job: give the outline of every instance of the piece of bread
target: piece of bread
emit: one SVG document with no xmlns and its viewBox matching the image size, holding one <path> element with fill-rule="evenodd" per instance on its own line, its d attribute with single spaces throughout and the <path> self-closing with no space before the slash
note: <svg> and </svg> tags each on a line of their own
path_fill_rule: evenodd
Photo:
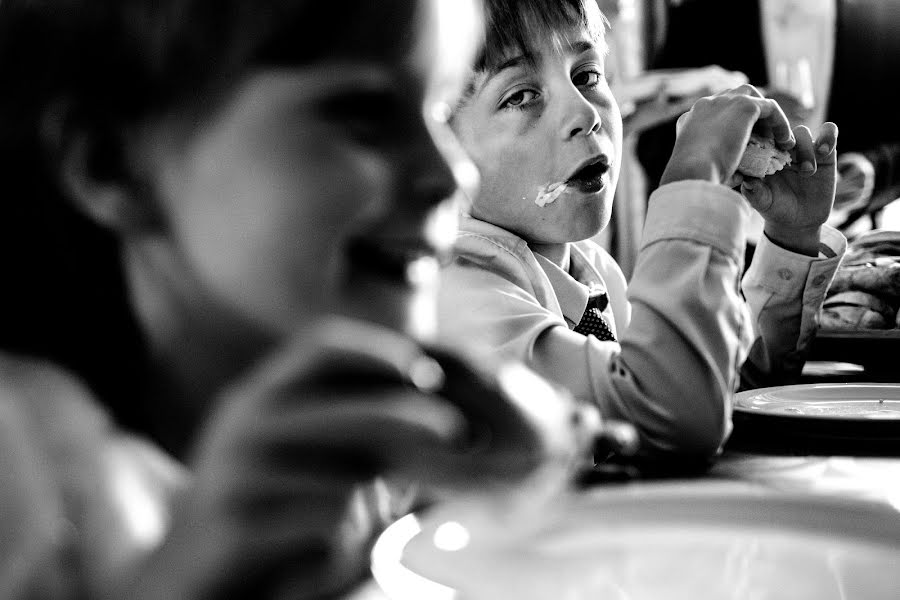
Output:
<svg viewBox="0 0 900 600">
<path fill-rule="evenodd" d="M 886 263 L 892 259 L 900 262 L 900 231 L 874 230 L 860 235 L 849 245 L 845 256 L 842 265 L 863 264 L 867 262 L 874 262 Z"/>
<path fill-rule="evenodd" d="M 865 307 L 845 305 L 822 309 L 820 317 L 820 327 L 824 330 L 848 330 L 871 329 L 891 329 L 894 322 L 886 322 L 883 315 Z"/>
<path fill-rule="evenodd" d="M 773 138 L 768 138 L 752 133 L 737 170 L 745 176 L 760 178 L 773 174 L 779 171 L 785 166 L 791 163 L 791 158 L 788 152 L 777 148 Z"/>
<path fill-rule="evenodd" d="M 858 263 L 852 260 L 850 264 L 842 264 L 836 273 L 829 290 L 829 295 L 850 290 L 856 290 L 872 293 L 895 302 L 900 302 L 900 258 L 896 257 L 882 256 L 880 257 L 869 257 L 866 261 Z"/>
<path fill-rule="evenodd" d="M 894 327 L 896 312 L 892 306 L 876 295 L 860 291 L 845 291 L 828 297 L 823 304 L 820 324 L 823 329 L 888 329 Z"/>
</svg>

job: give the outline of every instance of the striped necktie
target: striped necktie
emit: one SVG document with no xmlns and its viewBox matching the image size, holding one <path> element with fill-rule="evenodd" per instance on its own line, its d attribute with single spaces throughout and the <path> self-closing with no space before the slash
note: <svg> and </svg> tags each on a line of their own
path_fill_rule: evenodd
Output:
<svg viewBox="0 0 900 600">
<path fill-rule="evenodd" d="M 599 341 L 617 341 L 617 340 L 602 312 L 606 307 L 608 303 L 608 298 L 605 292 L 597 295 L 589 297 L 585 311 L 580 321 L 573 331 L 585 335 L 594 335 Z"/>
</svg>

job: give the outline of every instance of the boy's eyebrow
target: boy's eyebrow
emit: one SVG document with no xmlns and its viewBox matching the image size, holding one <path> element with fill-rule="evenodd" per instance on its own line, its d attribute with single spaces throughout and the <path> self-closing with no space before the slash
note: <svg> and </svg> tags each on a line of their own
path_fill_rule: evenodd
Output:
<svg viewBox="0 0 900 600">
<path fill-rule="evenodd" d="M 537 61 L 531 52 L 526 51 L 521 54 L 511 57 L 495 65 L 488 68 L 487 72 L 489 76 L 493 76 L 501 72 L 506 69 L 518 66 L 522 64 L 535 65 Z"/>
<path fill-rule="evenodd" d="M 601 38 L 598 44 L 587 40 L 579 40 L 569 44 L 569 49 L 575 54 L 583 54 L 592 51 L 598 51 L 602 56 L 606 56 L 608 53 L 608 46 L 603 38 Z"/>
</svg>

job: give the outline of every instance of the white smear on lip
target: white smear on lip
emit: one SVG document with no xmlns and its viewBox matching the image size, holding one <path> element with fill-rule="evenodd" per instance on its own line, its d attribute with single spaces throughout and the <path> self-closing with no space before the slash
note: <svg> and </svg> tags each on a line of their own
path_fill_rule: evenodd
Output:
<svg viewBox="0 0 900 600">
<path fill-rule="evenodd" d="M 543 207 L 555 201 L 567 189 L 568 185 L 566 182 L 556 182 L 540 188 L 534 203 L 540 207 Z"/>
</svg>

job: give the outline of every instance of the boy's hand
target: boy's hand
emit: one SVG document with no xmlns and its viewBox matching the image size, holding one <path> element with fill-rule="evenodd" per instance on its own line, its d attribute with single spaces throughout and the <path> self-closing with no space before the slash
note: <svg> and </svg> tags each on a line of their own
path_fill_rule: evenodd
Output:
<svg viewBox="0 0 900 600">
<path fill-rule="evenodd" d="M 438 351 L 423 351 L 417 344 L 381 329 L 356 322 L 334 320 L 298 339 L 229 392 L 198 450 L 196 487 L 176 515 L 172 533 L 128 597 L 237 597 L 250 590 L 252 597 L 318 598 L 350 587 L 367 574 L 367 544 L 378 523 L 369 522 L 359 503 L 360 490 L 378 476 L 399 484 L 416 483 L 431 491 L 468 491 L 521 483 L 550 469 L 550 481 L 561 485 L 587 448 L 600 419 L 524 371 L 509 374 L 513 380 L 483 378 L 461 361 Z M 508 385 L 524 386 L 524 394 L 511 394 Z M 183 580 L 171 577 L 183 561 Z M 161 580 L 171 587 L 160 590 Z"/>
<path fill-rule="evenodd" d="M 828 122 L 821 127 L 814 141 L 808 127 L 800 126 L 793 129 L 797 142 L 792 152 L 792 163 L 780 171 L 763 179 L 745 178 L 741 185 L 741 192 L 765 220 L 764 232 L 774 242 L 787 249 L 811 256 L 818 256 L 820 229 L 830 215 L 835 195 L 837 177 L 836 158 L 837 128 L 834 123 Z"/>
<path fill-rule="evenodd" d="M 796 142 L 787 119 L 777 102 L 763 97 L 757 89 L 750 85 L 742 85 L 737 88 L 698 100 L 690 110 L 679 118 L 676 128 L 677 137 L 672 155 L 661 179 L 661 185 L 682 180 L 700 179 L 733 187 L 741 183 L 741 177 L 736 170 L 753 130 L 772 136 L 780 148 L 787 150 L 793 148 Z"/>
</svg>

